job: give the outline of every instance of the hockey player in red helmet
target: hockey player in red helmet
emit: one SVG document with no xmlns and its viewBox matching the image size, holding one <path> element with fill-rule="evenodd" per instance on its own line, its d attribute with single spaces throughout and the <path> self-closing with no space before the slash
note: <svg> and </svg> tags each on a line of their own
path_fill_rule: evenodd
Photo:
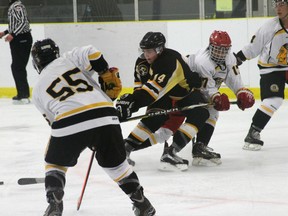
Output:
<svg viewBox="0 0 288 216">
<path fill-rule="evenodd" d="M 214 104 L 214 106 L 208 107 L 209 117 L 206 121 L 203 127 L 199 129 L 196 136 L 192 134 L 191 135 L 194 139 L 192 151 L 193 160 L 191 165 L 199 166 L 197 165 L 221 164 L 221 154 L 213 152 L 213 149 L 209 148 L 208 145 L 213 134 L 216 123 L 219 117 L 219 111 L 225 111 L 230 109 L 230 103 L 227 95 L 218 91 L 222 83 L 224 83 L 233 91 L 237 98 L 238 106 L 242 111 L 254 105 L 254 97 L 252 92 L 248 89 L 244 87 L 235 58 L 231 52 L 231 39 L 227 32 L 215 30 L 212 33 L 209 38 L 209 43 L 208 47 L 203 48 L 188 57 L 187 63 L 192 71 L 196 71 L 204 81 L 200 90 L 206 101 Z M 163 127 L 169 126 L 169 122 L 173 122 L 173 117 L 167 121 Z M 166 150 L 164 149 L 164 155 Z"/>
<path fill-rule="evenodd" d="M 244 87 L 235 58 L 231 52 L 231 39 L 228 33 L 224 31 L 214 30 L 209 38 L 209 43 L 208 47 L 203 48 L 196 52 L 196 53 L 189 56 L 187 61 L 191 71 L 197 72 L 203 81 L 202 87 L 199 89 L 207 102 L 213 103 L 214 106 L 208 107 L 209 117 L 202 128 L 198 132 L 196 136 L 193 136 L 194 139 L 192 151 L 193 160 L 191 164 L 196 166 L 213 164 L 220 165 L 221 163 L 221 156 L 219 153 L 215 153 L 208 145 L 213 134 L 216 123 L 219 117 L 219 111 L 225 111 L 230 109 L 230 103 L 227 95 L 218 91 L 222 83 L 224 83 L 233 91 L 237 98 L 238 107 L 242 110 L 244 110 L 253 106 L 255 100 L 252 92 L 248 89 Z M 172 117 L 166 124 L 169 125 L 169 121 L 173 121 Z"/>
</svg>

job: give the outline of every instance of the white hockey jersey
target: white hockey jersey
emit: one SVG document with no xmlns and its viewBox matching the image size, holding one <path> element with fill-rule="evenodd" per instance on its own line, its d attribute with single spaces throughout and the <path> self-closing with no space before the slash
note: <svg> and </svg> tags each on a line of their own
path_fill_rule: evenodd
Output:
<svg viewBox="0 0 288 216">
<path fill-rule="evenodd" d="M 203 81 L 202 88 L 201 86 L 201 91 L 209 102 L 211 98 L 217 92 L 223 82 L 236 94 L 239 89 L 244 87 L 240 73 L 238 68 L 236 65 L 236 59 L 230 51 L 226 58 L 225 65 L 217 65 L 210 57 L 208 48 L 202 48 L 194 54 L 191 54 L 188 58 L 187 62 L 191 70 L 197 72 L 202 77 Z"/>
<path fill-rule="evenodd" d="M 261 27 L 258 30 L 252 38 L 250 43 L 241 50 L 247 59 L 251 59 L 259 56 L 258 62 L 258 66 L 260 70 L 260 74 L 265 74 L 269 73 L 273 71 L 288 71 L 288 33 L 286 29 L 282 26 L 278 17 L 275 17 L 269 20 Z"/>
<path fill-rule="evenodd" d="M 111 112 L 105 112 L 106 108 L 115 110 L 113 103 L 109 97 L 103 92 L 92 76 L 95 71 L 90 71 L 91 67 L 89 60 L 95 60 L 101 57 L 102 53 L 92 46 L 84 46 L 86 47 L 75 48 L 71 51 L 63 54 L 63 57 L 57 58 L 43 69 L 39 77 L 38 81 L 34 87 L 32 96 L 33 102 L 38 109 L 48 121 L 52 128 L 51 136 L 60 137 L 65 136 L 109 124 L 120 124 L 117 115 L 111 117 Z"/>
</svg>

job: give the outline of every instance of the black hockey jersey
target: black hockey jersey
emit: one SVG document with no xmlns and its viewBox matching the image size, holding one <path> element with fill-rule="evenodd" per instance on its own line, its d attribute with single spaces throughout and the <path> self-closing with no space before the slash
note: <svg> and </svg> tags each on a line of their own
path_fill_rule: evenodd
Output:
<svg viewBox="0 0 288 216">
<path fill-rule="evenodd" d="M 201 80 L 196 72 L 192 72 L 180 53 L 174 50 L 166 48 L 150 66 L 149 73 L 149 78 L 147 82 L 143 84 L 141 88 L 137 89 L 133 93 L 135 97 L 135 106 L 138 108 L 146 106 L 158 100 L 164 96 L 169 96 L 175 100 L 179 100 L 184 97 L 191 92 L 194 87 L 201 87 Z"/>
</svg>

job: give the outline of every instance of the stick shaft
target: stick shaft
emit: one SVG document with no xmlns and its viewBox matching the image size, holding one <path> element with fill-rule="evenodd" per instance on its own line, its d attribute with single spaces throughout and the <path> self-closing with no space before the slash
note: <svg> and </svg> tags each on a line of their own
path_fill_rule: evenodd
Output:
<svg viewBox="0 0 288 216">
<path fill-rule="evenodd" d="M 189 110 L 198 107 L 204 107 L 210 105 L 207 103 L 202 103 L 204 104 L 199 104 L 187 106 L 186 107 L 178 108 L 177 107 L 165 110 L 161 110 L 153 112 L 149 112 L 145 114 L 133 117 L 131 117 L 121 121 L 121 122 L 125 122 L 134 120 L 138 120 L 139 119 L 151 117 L 163 115 L 167 115 L 171 113 L 175 113 L 181 111 Z"/>
<path fill-rule="evenodd" d="M 88 180 L 90 173 L 94 158 L 95 154 L 95 151 L 93 151 L 91 156 L 88 168 L 85 179 L 83 184 L 81 193 L 77 203 L 77 210 L 79 210 L 81 205 L 84 194 Z"/>
<path fill-rule="evenodd" d="M 210 103 L 203 103 L 201 104 L 197 104 L 184 107 L 180 108 L 177 108 L 177 107 L 165 110 L 162 110 L 148 113 L 133 117 L 131 117 L 121 121 L 121 123 L 140 119 L 145 118 L 157 116 L 162 115 L 167 115 L 171 113 L 174 113 L 183 111 L 192 109 L 198 107 L 203 107 L 211 105 L 214 105 Z M 237 104 L 237 101 L 231 101 L 230 104 L 232 105 Z"/>
</svg>

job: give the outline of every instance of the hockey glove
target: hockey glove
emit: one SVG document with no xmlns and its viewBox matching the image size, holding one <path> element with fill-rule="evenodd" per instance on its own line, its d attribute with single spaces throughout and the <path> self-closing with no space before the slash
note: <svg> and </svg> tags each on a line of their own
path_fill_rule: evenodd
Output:
<svg viewBox="0 0 288 216">
<path fill-rule="evenodd" d="M 192 71 L 191 76 L 189 80 L 189 85 L 191 89 L 194 88 L 200 88 L 202 85 L 202 79 L 197 72 L 193 72 Z"/>
<path fill-rule="evenodd" d="M 134 104 L 135 103 L 133 94 L 125 94 L 121 96 L 120 99 L 117 100 L 116 104 L 116 108 L 118 112 L 119 120 L 121 121 L 125 120 L 131 116 L 133 112 L 137 111 L 137 109 L 135 109 Z"/>
<path fill-rule="evenodd" d="M 225 93 L 221 94 L 219 92 L 217 93 L 212 96 L 212 100 L 214 104 L 214 108 L 219 111 L 225 111 L 230 109 L 230 103 L 228 97 Z"/>
<path fill-rule="evenodd" d="M 239 51 L 236 55 L 233 51 L 233 54 L 235 57 L 237 61 L 237 66 L 240 66 L 246 59 L 246 58 L 243 53 L 242 51 Z"/>
<path fill-rule="evenodd" d="M 252 93 L 249 89 L 245 88 L 240 88 L 242 89 L 239 89 L 236 95 L 237 95 L 237 104 L 240 109 L 244 111 L 247 108 L 249 108 L 253 106 L 255 102 L 255 101 L 254 97 L 253 92 Z"/>
<path fill-rule="evenodd" d="M 112 67 L 105 72 L 99 76 L 99 82 L 101 86 L 101 89 L 113 100 L 115 100 L 119 95 L 122 89 L 122 85 L 120 77 L 118 68 L 114 67 Z"/>
</svg>

